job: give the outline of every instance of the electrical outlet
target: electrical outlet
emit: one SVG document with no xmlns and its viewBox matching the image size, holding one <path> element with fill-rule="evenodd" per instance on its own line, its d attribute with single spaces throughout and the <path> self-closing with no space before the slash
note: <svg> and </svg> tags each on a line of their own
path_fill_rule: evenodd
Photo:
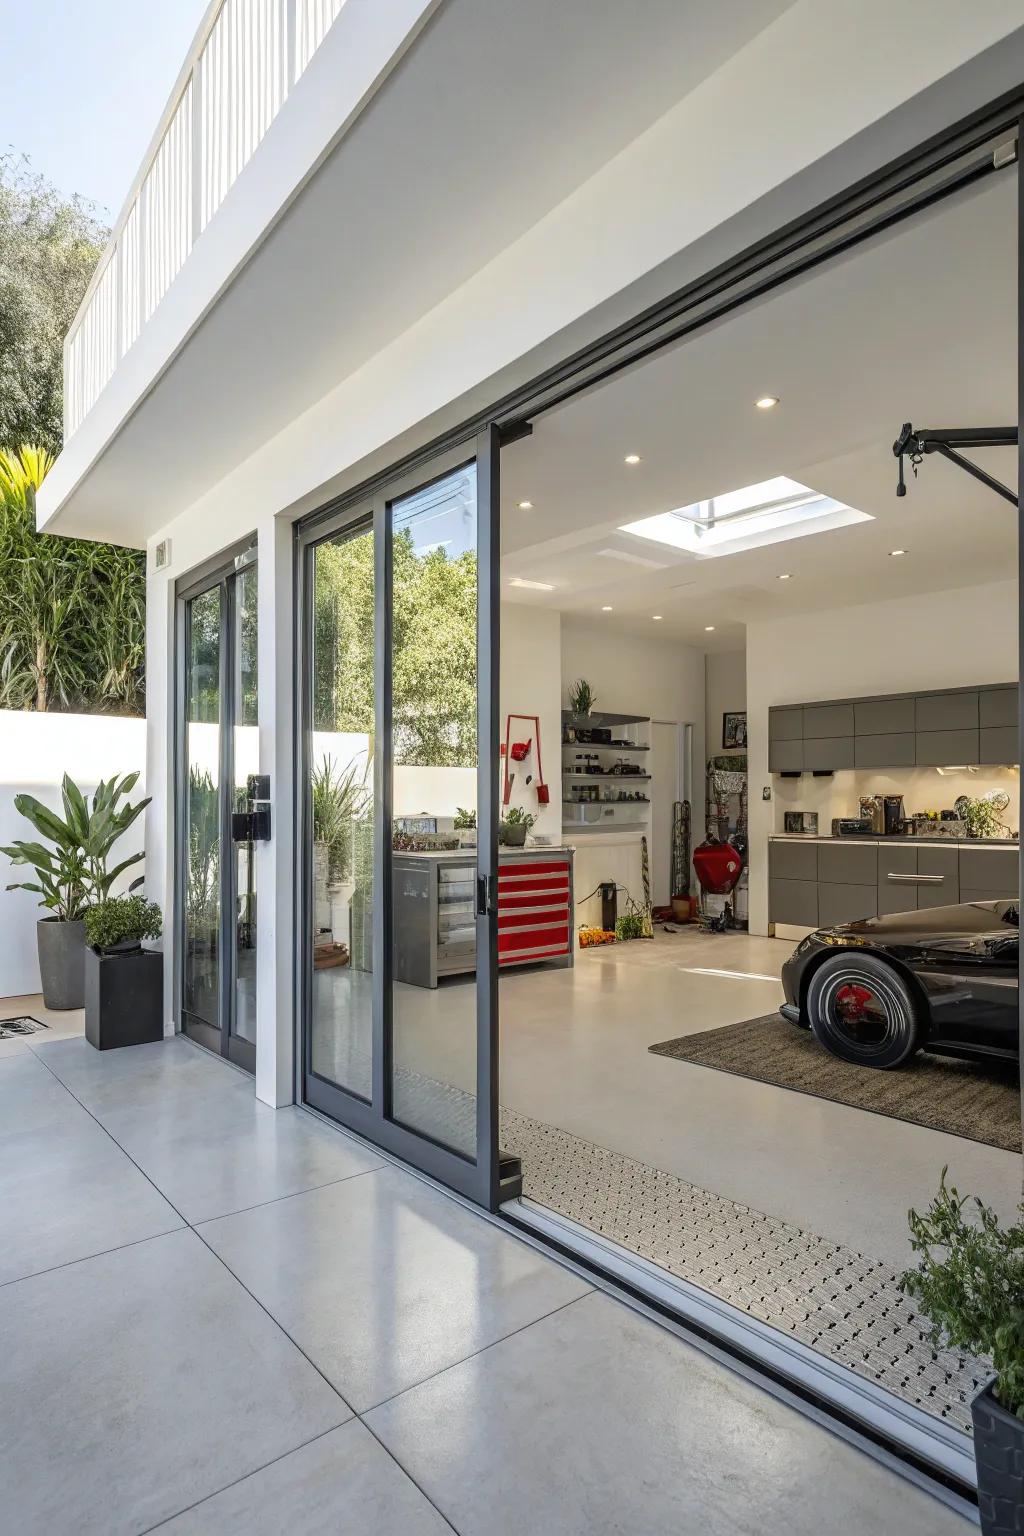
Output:
<svg viewBox="0 0 1024 1536">
<path fill-rule="evenodd" d="M 762 789 L 762 801 L 771 801 L 772 795 L 771 786 L 765 785 Z"/>
</svg>

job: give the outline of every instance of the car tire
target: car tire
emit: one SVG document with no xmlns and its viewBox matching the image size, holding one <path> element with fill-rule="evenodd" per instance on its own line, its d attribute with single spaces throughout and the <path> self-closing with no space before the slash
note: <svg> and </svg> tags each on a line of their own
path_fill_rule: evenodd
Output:
<svg viewBox="0 0 1024 1536">
<path fill-rule="evenodd" d="M 807 1013 L 813 1033 L 824 1048 L 842 1060 L 878 1069 L 892 1069 L 900 1066 L 920 1048 L 925 1030 L 920 1002 L 899 972 L 886 962 L 861 952 L 832 955 L 811 977 L 807 998 Z"/>
</svg>

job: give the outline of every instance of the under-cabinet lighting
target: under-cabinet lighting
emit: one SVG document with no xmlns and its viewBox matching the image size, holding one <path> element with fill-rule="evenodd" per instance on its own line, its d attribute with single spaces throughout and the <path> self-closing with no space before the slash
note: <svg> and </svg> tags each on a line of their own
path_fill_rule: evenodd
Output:
<svg viewBox="0 0 1024 1536">
<path fill-rule="evenodd" d="M 641 463 L 641 456 L 635 453 L 630 453 L 625 456 L 624 460 L 625 464 L 632 466 Z"/>
<path fill-rule="evenodd" d="M 533 503 L 528 500 L 523 500 L 518 503 L 518 509 L 525 511 L 533 509 Z"/>
<path fill-rule="evenodd" d="M 756 407 L 760 410 L 770 410 L 779 403 L 779 397 L 766 395 L 758 398 L 755 402 Z"/>
</svg>

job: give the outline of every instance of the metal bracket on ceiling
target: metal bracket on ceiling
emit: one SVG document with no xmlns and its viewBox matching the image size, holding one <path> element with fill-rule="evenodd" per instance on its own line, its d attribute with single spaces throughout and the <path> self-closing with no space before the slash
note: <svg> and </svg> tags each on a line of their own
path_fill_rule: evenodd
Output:
<svg viewBox="0 0 1024 1536">
<path fill-rule="evenodd" d="M 915 429 L 909 422 L 904 423 L 892 451 L 900 464 L 896 494 L 899 498 L 905 496 L 904 457 L 909 457 L 915 479 L 920 464 L 926 454 L 939 453 L 1017 508 L 1019 499 L 1009 488 L 963 455 L 958 449 L 975 449 L 1018 445 L 1018 427 L 947 429 Z"/>
<path fill-rule="evenodd" d="M 1000 142 L 993 150 L 992 158 L 993 168 L 998 170 L 1013 164 L 1017 160 L 1018 146 L 1018 139 L 1016 133 L 1007 139 Z"/>
</svg>

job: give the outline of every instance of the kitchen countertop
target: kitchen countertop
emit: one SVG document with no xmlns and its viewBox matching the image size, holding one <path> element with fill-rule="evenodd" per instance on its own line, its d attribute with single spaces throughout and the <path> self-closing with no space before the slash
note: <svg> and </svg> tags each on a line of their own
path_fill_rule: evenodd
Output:
<svg viewBox="0 0 1024 1536">
<path fill-rule="evenodd" d="M 476 862 L 476 848 L 462 848 L 445 850 L 394 850 L 394 857 L 433 861 L 457 859 L 461 857 L 470 862 Z M 499 860 L 526 856 L 534 858 L 552 855 L 571 855 L 575 852 L 574 845 L 557 845 L 514 847 L 499 846 L 498 852 Z"/>
<path fill-rule="evenodd" d="M 1015 838 L 981 838 L 947 837 L 924 834 L 898 834 L 887 836 L 876 834 L 856 834 L 846 835 L 786 833 L 771 833 L 768 841 L 788 841 L 800 843 L 872 843 L 878 845 L 891 845 L 900 844 L 910 846 L 924 844 L 935 846 L 979 848 L 984 847 L 1019 849 L 1019 840 Z"/>
</svg>

